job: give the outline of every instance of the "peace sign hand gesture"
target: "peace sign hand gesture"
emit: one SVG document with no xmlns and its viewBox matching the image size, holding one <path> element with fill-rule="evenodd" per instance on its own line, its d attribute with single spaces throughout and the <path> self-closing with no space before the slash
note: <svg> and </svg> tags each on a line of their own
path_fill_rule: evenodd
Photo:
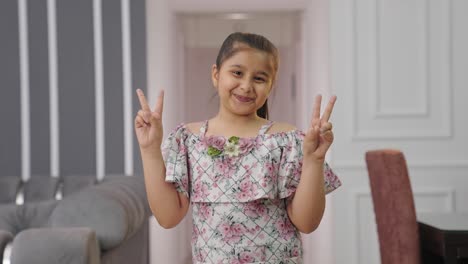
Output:
<svg viewBox="0 0 468 264">
<path fill-rule="evenodd" d="M 321 118 L 320 115 L 320 109 L 322 97 L 321 95 L 317 95 L 315 99 L 311 123 L 311 125 L 306 134 L 304 139 L 303 146 L 304 159 L 311 159 L 315 161 L 322 162 L 324 161 L 326 152 L 327 152 L 333 141 L 334 137 L 332 130 L 332 125 L 329 121 L 334 105 L 336 101 L 336 96 L 332 96 Z"/>
<path fill-rule="evenodd" d="M 155 110 L 151 111 L 146 99 L 145 95 L 141 89 L 137 89 L 137 93 L 141 107 L 141 108 L 138 112 L 134 122 L 136 135 L 141 149 L 144 150 L 160 150 L 161 144 L 162 144 L 163 132 L 162 118 L 164 95 L 164 91 L 161 91 L 157 99 Z"/>
</svg>

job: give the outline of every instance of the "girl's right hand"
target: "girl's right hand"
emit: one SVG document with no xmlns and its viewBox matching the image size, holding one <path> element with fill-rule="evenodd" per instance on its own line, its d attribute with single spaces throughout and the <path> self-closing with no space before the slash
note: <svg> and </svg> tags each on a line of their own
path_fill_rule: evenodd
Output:
<svg viewBox="0 0 468 264">
<path fill-rule="evenodd" d="M 157 99 L 155 110 L 151 111 L 146 99 L 145 95 L 141 89 L 137 89 L 137 93 L 141 107 L 141 108 L 138 112 L 134 122 L 136 135 L 141 149 L 144 150 L 160 150 L 162 142 L 163 134 L 162 115 L 163 111 L 164 91 L 161 91 Z"/>
</svg>

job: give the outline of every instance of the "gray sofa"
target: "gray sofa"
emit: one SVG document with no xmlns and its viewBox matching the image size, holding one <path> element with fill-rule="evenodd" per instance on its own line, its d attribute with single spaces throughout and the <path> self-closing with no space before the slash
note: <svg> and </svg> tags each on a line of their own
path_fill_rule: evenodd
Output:
<svg viewBox="0 0 468 264">
<path fill-rule="evenodd" d="M 32 177 L 33 181 L 21 184 L 16 177 L 0 177 L 0 261 L 6 247 L 10 250 L 10 264 L 37 264 L 48 263 L 92 264 L 149 263 L 149 245 L 148 222 L 150 211 L 147 203 L 143 177 L 131 176 L 118 176 L 114 175 L 106 177 L 102 182 L 96 183 L 93 177 L 65 177 L 61 179 Z M 20 205 L 16 204 L 18 190 L 24 191 L 24 204 Z M 63 198 L 60 200 L 54 199 L 59 191 Z"/>
</svg>

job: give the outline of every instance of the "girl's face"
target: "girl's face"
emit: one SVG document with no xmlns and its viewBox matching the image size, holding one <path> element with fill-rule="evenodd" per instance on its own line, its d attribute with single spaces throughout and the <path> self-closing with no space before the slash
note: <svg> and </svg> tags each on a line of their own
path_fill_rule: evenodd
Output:
<svg viewBox="0 0 468 264">
<path fill-rule="evenodd" d="M 245 48 L 238 51 L 232 56 L 224 61 L 219 70 L 214 64 L 212 70 L 212 79 L 214 87 L 217 89 L 220 99 L 220 111 L 227 111 L 234 114 L 243 116 L 256 115 L 256 111 L 264 104 L 271 90 L 275 73 L 273 67 L 273 62 L 272 57 L 268 53 L 251 48 Z"/>
</svg>

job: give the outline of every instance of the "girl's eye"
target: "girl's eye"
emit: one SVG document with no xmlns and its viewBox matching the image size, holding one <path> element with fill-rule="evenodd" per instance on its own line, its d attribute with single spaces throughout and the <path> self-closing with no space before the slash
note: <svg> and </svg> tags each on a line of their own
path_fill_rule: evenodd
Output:
<svg viewBox="0 0 468 264">
<path fill-rule="evenodd" d="M 255 79 L 254 77 L 255 81 L 260 82 L 266 82 L 266 80 L 264 78 L 260 77 L 255 77 Z"/>
<path fill-rule="evenodd" d="M 241 76 L 242 74 L 242 72 L 238 71 L 233 71 L 233 74 L 236 76 Z"/>
</svg>

